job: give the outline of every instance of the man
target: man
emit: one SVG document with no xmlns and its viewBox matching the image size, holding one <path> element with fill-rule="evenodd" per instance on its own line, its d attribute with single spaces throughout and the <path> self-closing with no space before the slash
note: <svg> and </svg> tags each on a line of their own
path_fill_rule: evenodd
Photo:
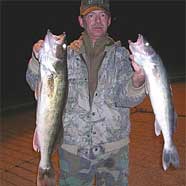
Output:
<svg viewBox="0 0 186 186">
<path fill-rule="evenodd" d="M 144 84 L 145 80 L 144 73 L 134 61 L 130 62 L 129 57 L 129 53 L 125 48 L 121 46 L 120 42 L 116 42 L 107 35 L 107 30 L 111 22 L 111 17 L 109 7 L 109 2 L 105 0 L 82 0 L 80 10 L 79 22 L 84 31 L 78 40 L 71 43 L 67 51 L 68 77 L 68 97 L 63 117 L 64 133 L 64 140 L 59 152 L 61 172 L 60 179 L 60 186 L 91 186 L 94 178 L 96 175 L 96 182 L 97 186 L 128 186 L 128 150 L 130 126 L 129 114 L 130 108 L 135 106 L 141 102 L 145 96 Z M 33 46 L 33 55 L 29 63 L 26 76 L 29 84 L 34 91 L 35 85 L 39 80 L 38 75 L 39 64 L 37 60 L 38 52 L 42 46 L 42 39 Z M 132 64 L 134 71 L 132 69 L 131 64 Z"/>
</svg>

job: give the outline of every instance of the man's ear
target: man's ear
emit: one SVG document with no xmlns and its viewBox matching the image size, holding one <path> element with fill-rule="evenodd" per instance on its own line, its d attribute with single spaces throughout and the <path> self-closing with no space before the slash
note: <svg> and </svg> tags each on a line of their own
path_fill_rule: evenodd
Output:
<svg viewBox="0 0 186 186">
<path fill-rule="evenodd" d="M 78 16 L 78 20 L 81 27 L 84 28 L 83 22 L 83 18 L 80 16 Z"/>
<path fill-rule="evenodd" d="M 111 15 L 108 20 L 108 28 L 111 24 Z"/>
</svg>

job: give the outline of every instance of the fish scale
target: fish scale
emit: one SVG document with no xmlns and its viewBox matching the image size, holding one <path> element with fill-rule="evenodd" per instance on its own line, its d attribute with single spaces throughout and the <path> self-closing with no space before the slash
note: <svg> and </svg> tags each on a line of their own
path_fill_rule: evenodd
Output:
<svg viewBox="0 0 186 186">
<path fill-rule="evenodd" d="M 67 69 L 66 48 L 64 44 L 65 38 L 64 34 L 59 37 L 61 38 L 57 40 L 56 36 L 54 35 L 48 30 L 44 40 L 43 46 L 39 52 L 39 59 L 40 67 L 39 71 L 40 75 L 40 80 L 38 84 L 36 92 L 37 102 L 36 125 L 33 142 L 33 149 L 40 152 L 40 160 L 38 170 L 37 182 L 37 186 L 55 186 L 56 184 L 54 171 L 51 160 L 52 154 L 58 144 L 59 145 L 62 141 L 63 131 L 62 118 L 63 110 L 65 105 L 67 93 Z"/>
<path fill-rule="evenodd" d="M 164 141 L 164 145 L 162 159 L 163 170 L 167 170 L 171 163 L 175 168 L 179 168 L 179 156 L 175 145 L 173 141 L 173 134 L 176 127 L 176 115 L 173 104 L 172 99 L 172 94 L 170 86 L 168 81 L 167 76 L 166 70 L 160 57 L 151 46 L 144 38 L 140 33 L 136 42 L 129 41 L 129 48 L 133 56 L 136 63 L 141 66 L 144 71 L 146 78 L 146 86 L 147 92 L 150 98 L 152 107 L 155 115 L 155 133 L 158 137 L 162 132 Z"/>
</svg>

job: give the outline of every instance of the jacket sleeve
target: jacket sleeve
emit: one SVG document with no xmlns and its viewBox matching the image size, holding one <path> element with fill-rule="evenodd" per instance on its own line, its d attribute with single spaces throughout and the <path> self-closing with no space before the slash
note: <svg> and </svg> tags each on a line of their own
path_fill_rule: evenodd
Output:
<svg viewBox="0 0 186 186">
<path fill-rule="evenodd" d="M 117 78 L 116 95 L 115 102 L 116 106 L 123 107 L 127 107 L 129 108 L 134 107 L 139 104 L 144 100 L 145 94 L 145 82 L 141 87 L 137 88 L 133 87 L 132 78 L 134 72 L 131 66 L 131 63 L 129 59 L 129 53 L 125 48 L 121 48 L 124 49 L 120 51 L 120 56 L 121 56 L 118 63 L 119 65 L 118 73 L 117 74 Z"/>
<path fill-rule="evenodd" d="M 28 65 L 26 73 L 26 80 L 32 90 L 35 91 L 36 84 L 38 83 L 39 77 L 39 63 L 38 61 L 32 53 L 32 57 L 29 62 Z"/>
</svg>

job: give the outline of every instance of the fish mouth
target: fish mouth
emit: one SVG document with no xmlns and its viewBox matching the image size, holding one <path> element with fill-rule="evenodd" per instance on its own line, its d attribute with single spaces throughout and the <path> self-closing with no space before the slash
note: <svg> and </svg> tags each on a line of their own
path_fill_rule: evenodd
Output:
<svg viewBox="0 0 186 186">
<path fill-rule="evenodd" d="M 132 42 L 131 40 L 128 40 L 129 45 L 134 46 L 138 46 L 143 45 L 143 36 L 140 34 L 138 34 L 138 38 L 137 38 L 136 42 Z"/>
<path fill-rule="evenodd" d="M 140 48 L 143 47 L 144 43 L 143 42 L 143 36 L 140 34 L 138 34 L 138 37 L 136 41 L 134 42 L 133 42 L 130 40 L 128 40 L 129 46 L 129 48 L 132 54 L 134 55 L 134 54 L 139 52 L 140 54 L 141 52 Z"/>
<path fill-rule="evenodd" d="M 132 54 L 135 55 L 135 53 L 139 53 L 143 55 L 150 56 L 152 56 L 156 54 L 156 52 L 154 50 L 146 40 L 143 36 L 144 35 L 138 34 L 138 38 L 137 38 L 136 42 L 132 42 L 131 40 L 128 40 L 129 46 L 129 48 Z"/>
<path fill-rule="evenodd" d="M 46 41 L 47 39 L 49 43 L 52 42 L 56 43 L 58 45 L 64 44 L 66 39 L 66 34 L 64 31 L 63 34 L 57 36 L 57 35 L 52 34 L 52 33 L 48 28 L 47 33 L 45 39 Z"/>
</svg>

